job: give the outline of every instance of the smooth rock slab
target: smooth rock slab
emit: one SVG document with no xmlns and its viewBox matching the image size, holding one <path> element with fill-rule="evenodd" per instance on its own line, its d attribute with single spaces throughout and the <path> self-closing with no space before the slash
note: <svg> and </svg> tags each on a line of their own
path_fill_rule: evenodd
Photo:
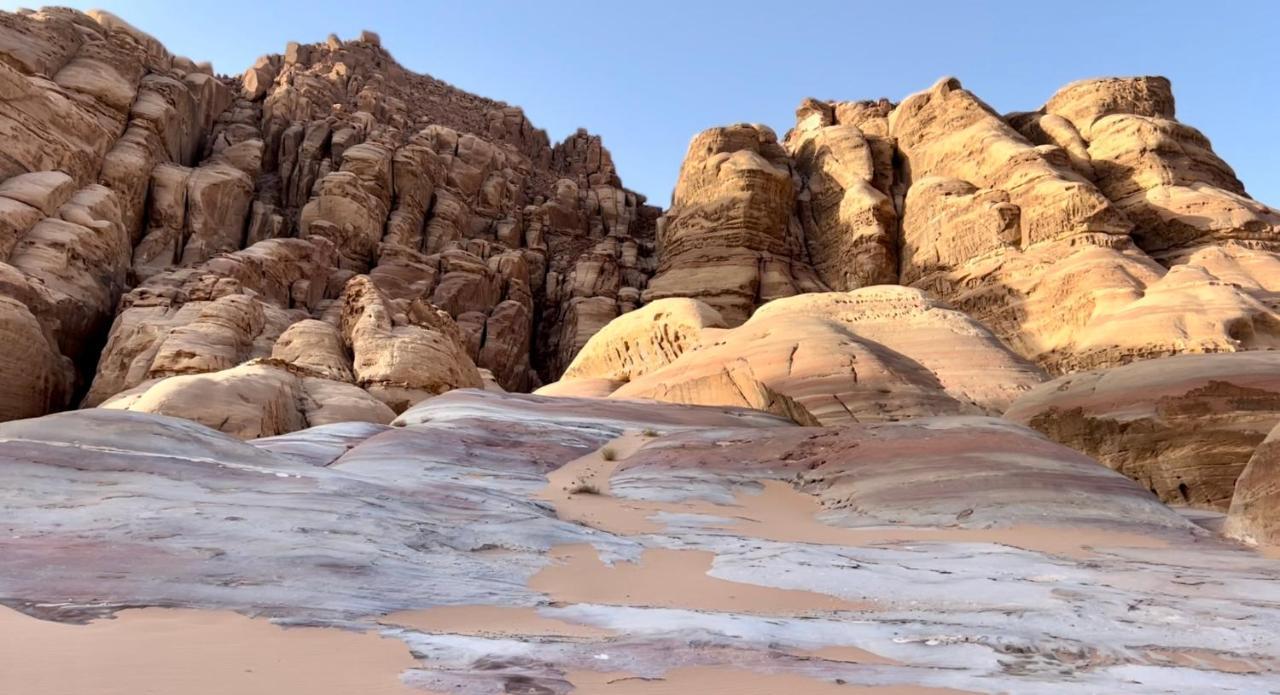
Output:
<svg viewBox="0 0 1280 695">
<path fill-rule="evenodd" d="M 946 692 L 1257 692 L 1280 688 L 1280 563 L 1211 537 L 1117 474 L 1018 425 L 991 418 L 953 417 L 835 428 L 800 428 L 759 412 L 609 400 L 556 398 L 464 390 L 422 401 L 392 426 L 333 425 L 245 443 L 182 419 L 96 409 L 0 424 L 0 602 L 44 618 L 78 621 L 131 605 L 221 609 L 271 616 L 281 623 L 371 629 L 402 642 L 418 664 L 400 675 L 407 685 L 440 694 L 612 692 L 624 683 L 679 689 L 703 683 L 782 684 L 798 693 L 825 692 L 837 685 L 934 688 Z M 553 491 L 548 479 L 594 468 L 607 483 L 596 494 Z M 699 583 L 726 588 L 722 597 L 689 592 L 675 578 L 692 570 Z M 602 577 L 642 581 L 634 597 Z M 736 595 L 762 597 L 736 610 Z M 504 622 L 485 618 L 498 609 L 514 617 Z M 427 619 L 441 605 L 458 615 Z M 600 599 L 584 603 L 574 582 Z"/>
</svg>

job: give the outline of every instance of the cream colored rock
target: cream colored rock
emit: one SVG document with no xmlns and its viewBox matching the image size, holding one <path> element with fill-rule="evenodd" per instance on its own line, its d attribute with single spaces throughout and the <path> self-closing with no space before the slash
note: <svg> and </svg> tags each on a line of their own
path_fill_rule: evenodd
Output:
<svg viewBox="0 0 1280 695">
<path fill-rule="evenodd" d="M 322 320 L 306 319 L 292 324 L 283 332 L 273 346 L 271 355 L 273 359 L 288 363 L 297 369 L 336 381 L 350 382 L 354 380 L 350 356 L 338 329 Z"/>
<path fill-rule="evenodd" d="M 606 398 L 627 382 L 624 381 L 593 377 L 586 378 L 562 379 L 543 386 L 533 392 L 539 395 L 590 398 Z"/>
<path fill-rule="evenodd" d="M 157 274 L 122 298 L 120 310 L 112 324 L 84 405 L 92 406 L 154 377 L 226 369 L 248 359 L 271 356 L 273 342 L 292 323 L 308 317 L 308 310 L 318 306 L 331 270 L 332 246 L 323 240 L 278 239 L 265 241 L 244 250 L 216 258 L 193 268 L 181 268 Z"/>
<path fill-rule="evenodd" d="M 840 122 L 834 106 L 808 100 L 797 110 L 797 126 L 788 136 L 786 144 L 803 183 L 797 194 L 798 211 L 808 252 L 818 276 L 833 290 L 846 290 L 898 281 L 898 257 L 896 240 L 897 214 L 889 195 L 892 184 L 892 144 L 875 136 L 868 138 L 854 122 Z"/>
<path fill-rule="evenodd" d="M 1044 144 L 1036 147 L 951 79 L 904 101 L 890 115 L 890 130 L 906 160 L 911 185 L 905 196 L 902 232 L 902 281 L 942 297 L 985 324 L 1016 351 L 1059 373 L 1181 353 L 1263 349 L 1280 345 L 1280 324 L 1271 290 L 1256 280 L 1273 261 L 1265 250 L 1237 246 L 1203 254 L 1189 248 L 1176 258 L 1181 264 L 1170 271 L 1133 244 L 1129 231 L 1142 241 L 1143 222 L 1134 227 L 1125 213 L 1132 211 L 1104 184 L 1095 187 L 1084 175 L 1104 175 L 1082 146 L 1072 118 L 1082 123 L 1094 116 L 1064 108 L 1061 115 L 1016 114 L 1009 120 Z M 1112 89 L 1117 104 L 1103 107 L 1107 99 L 1094 100 L 1096 108 L 1117 108 L 1146 97 Z M 1159 98 L 1146 100 L 1147 109 L 1164 113 Z M 1244 286 L 1223 278 L 1249 278 Z M 1131 140 L 1128 145 L 1140 152 L 1144 146 Z"/>
<path fill-rule="evenodd" d="M 717 331 L 661 368 L 648 371 L 612 392 L 614 398 L 645 398 L 699 404 L 760 406 L 770 400 L 748 385 L 755 383 L 794 402 L 822 425 L 853 421 L 882 421 L 940 414 L 974 414 L 999 412 L 1016 396 L 1044 379 L 1040 370 L 1008 351 L 993 335 L 971 319 L 930 299 L 917 290 L 880 285 L 844 293 L 820 293 L 777 300 L 758 309 L 748 322 L 732 330 Z"/>
<path fill-rule="evenodd" d="M 1197 130 L 1175 120 L 1174 98 L 1169 81 L 1163 77 L 1143 77 L 1084 80 L 1064 86 L 1047 101 L 1041 112 L 1068 120 L 1087 145 L 1089 160 L 1097 186 L 1135 223 L 1134 238 L 1143 249 L 1161 259 L 1178 257 L 1181 250 L 1212 242 L 1233 241 L 1273 249 L 1280 248 L 1280 211 L 1250 199 L 1229 165 L 1215 154 L 1207 138 Z"/>
<path fill-rule="evenodd" d="M 1280 546 L 1280 425 L 1276 426 L 1253 453 L 1236 482 L 1223 532 L 1229 536 L 1251 544 Z"/>
<path fill-rule="evenodd" d="M 353 353 L 353 368 L 357 384 L 398 412 L 425 398 L 455 388 L 483 386 L 479 372 L 468 355 L 459 330 L 447 314 L 429 305 L 416 302 L 406 315 L 395 315 L 387 301 L 367 277 L 359 275 L 348 283 L 342 299 L 342 332 Z"/>
<path fill-rule="evenodd" d="M 1042 370 L 1009 350 L 985 327 L 970 317 L 918 290 L 899 286 L 876 286 L 845 293 L 819 293 L 774 301 L 758 309 L 752 320 L 808 316 L 837 322 L 859 337 L 906 356 L 933 374 L 946 392 L 960 402 L 974 406 L 984 413 L 1001 413 L 1017 398 L 1047 378 Z"/>
<path fill-rule="evenodd" d="M 395 418 L 395 412 L 384 403 L 362 389 L 350 383 L 332 379 L 304 376 L 300 380 L 303 398 L 303 413 L 307 427 L 348 422 L 367 422 L 387 425 Z"/>
<path fill-rule="evenodd" d="M 359 388 L 347 383 L 315 377 L 301 376 L 287 365 L 272 360 L 249 362 L 227 370 L 154 379 L 103 403 L 100 407 L 150 413 L 186 418 L 242 439 L 251 439 L 282 434 L 313 426 L 350 421 L 388 423 L 395 415 L 388 407 Z"/>
<path fill-rule="evenodd" d="M 195 168 L 187 182 L 185 229 L 186 240 L 181 255 L 181 263 L 191 265 L 207 260 L 217 254 L 241 249 L 243 243 L 247 217 L 252 197 L 253 183 L 248 174 L 230 165 L 214 164 Z"/>
<path fill-rule="evenodd" d="M 790 157 L 766 127 L 741 124 L 702 132 L 691 141 L 669 209 L 658 228 L 659 266 L 643 296 L 646 302 L 668 297 L 695 297 L 716 308 L 730 325 L 742 324 L 756 306 L 772 299 L 825 288 L 809 265 L 800 225 L 794 214 L 794 191 Z"/>
<path fill-rule="evenodd" d="M 305 421 L 299 409 L 300 392 L 297 378 L 287 370 L 264 364 L 252 364 L 216 372 L 185 375 L 155 380 L 117 400 L 108 400 L 100 406 L 109 409 L 121 409 L 187 418 L 239 438 L 246 439 L 282 434 L 304 428 Z"/>
<path fill-rule="evenodd" d="M 594 334 L 561 376 L 561 382 L 597 379 L 621 382 L 629 381 L 670 364 L 686 352 L 702 344 L 705 336 L 727 326 L 718 312 L 705 303 L 694 299 L 672 298 L 658 300 L 619 317 Z"/>
</svg>

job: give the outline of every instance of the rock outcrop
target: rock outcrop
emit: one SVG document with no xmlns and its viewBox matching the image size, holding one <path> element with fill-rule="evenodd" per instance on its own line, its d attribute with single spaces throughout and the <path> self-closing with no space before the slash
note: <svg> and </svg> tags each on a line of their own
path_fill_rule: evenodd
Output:
<svg viewBox="0 0 1280 695">
<path fill-rule="evenodd" d="M 1016 397 L 1044 379 L 1043 371 L 1012 353 L 978 323 L 915 290 L 893 286 L 875 286 L 844 293 L 820 293 L 775 300 L 759 308 L 745 324 L 729 330 L 720 328 L 719 313 L 695 300 L 661 300 L 615 322 L 592 338 L 561 381 L 539 393 L 591 393 L 611 384 L 610 397 L 757 408 L 783 415 L 794 415 L 801 424 L 880 421 L 932 415 L 1001 413 Z"/>
<path fill-rule="evenodd" d="M 1252 544 L 1280 546 L 1280 424 L 1278 424 L 1254 452 L 1236 482 L 1224 528 L 1227 535 Z"/>
<path fill-rule="evenodd" d="M 1026 114 L 1009 119 L 1031 134 L 1059 132 L 1058 140 L 1034 144 L 953 80 L 943 80 L 931 89 L 908 98 L 891 113 L 890 123 L 909 181 L 902 226 L 902 282 L 937 293 L 985 323 L 1021 353 L 1058 372 L 1186 352 L 1220 352 L 1273 346 L 1279 325 L 1273 310 L 1253 293 L 1228 283 L 1215 273 L 1221 270 L 1193 263 L 1169 269 L 1147 255 L 1135 239 L 1143 239 L 1145 219 L 1133 218 L 1098 178 L 1105 169 L 1092 166 L 1083 143 L 1060 133 L 1070 127 L 1060 119 L 1042 119 L 1039 131 L 1026 126 Z M 1213 247 L 1204 253 L 1233 259 L 1242 250 L 1232 247 Z M 1128 146 L 1142 150 L 1137 140 Z"/>
<path fill-rule="evenodd" d="M 357 385 L 397 408 L 445 388 L 480 384 L 476 364 L 507 390 L 528 390 L 557 377 L 588 338 L 611 318 L 635 308 L 653 270 L 653 230 L 658 211 L 623 186 L 600 139 L 582 130 L 555 145 L 517 109 L 401 68 L 372 36 L 289 46 L 283 55 L 265 56 L 239 78 L 226 78 L 167 52 L 158 42 L 110 15 L 52 8 L 0 15 L 0 78 L 8 107 L 0 110 L 0 269 L 5 325 L 26 351 L 0 363 L 9 394 L 0 417 L 30 416 L 65 408 L 83 394 L 83 405 L 96 405 L 157 378 L 210 374 L 272 356 L 274 343 L 295 323 L 321 321 L 343 334 L 343 348 L 323 339 L 323 377 Z M 386 325 L 353 334 L 341 325 L 352 276 L 365 276 L 386 306 Z M 290 335 L 293 353 L 318 332 Z M 450 344 L 424 347 L 423 330 Z M 353 374 L 330 370 L 345 360 Z"/>
<path fill-rule="evenodd" d="M 1213 355 L 1187 355 L 1144 361 L 1106 370 L 1077 373 L 1046 382 L 1017 399 L 1005 416 L 1038 430 L 1057 441 L 1085 453 L 1142 484 L 1168 503 L 1227 511 L 1238 479 L 1256 448 L 1280 420 L 1280 352 L 1255 352 Z"/>
<path fill-rule="evenodd" d="M 659 256 L 658 270 L 643 296 L 646 303 L 668 297 L 692 297 L 702 300 L 719 312 L 731 326 L 744 322 L 756 306 L 776 298 L 825 289 L 809 262 L 803 234 L 794 211 L 795 190 L 791 159 L 771 130 L 763 126 L 742 124 L 700 132 L 690 143 L 672 199 L 672 206 L 658 223 L 657 241 Z"/>
</svg>

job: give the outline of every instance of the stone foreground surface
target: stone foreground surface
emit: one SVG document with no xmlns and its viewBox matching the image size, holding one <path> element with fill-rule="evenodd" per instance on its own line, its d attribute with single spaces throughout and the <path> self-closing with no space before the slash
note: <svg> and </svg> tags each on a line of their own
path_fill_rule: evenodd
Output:
<svg viewBox="0 0 1280 695">
<path fill-rule="evenodd" d="M 434 693 L 607 692 L 602 673 L 679 682 L 689 668 L 760 679 L 794 677 L 801 688 L 835 685 L 919 686 L 945 692 L 1259 692 L 1280 687 L 1280 566 L 1193 526 L 1128 479 L 1023 427 L 992 417 L 946 417 L 836 428 L 805 428 L 750 410 L 501 394 L 466 389 L 431 399 L 401 415 L 395 427 L 336 424 L 246 443 L 185 420 L 99 408 L 0 425 L 1 602 L 49 620 L 85 620 L 137 605 L 229 609 L 297 625 L 335 625 L 377 631 L 403 643 L 417 661 L 401 678 L 411 688 Z"/>
</svg>

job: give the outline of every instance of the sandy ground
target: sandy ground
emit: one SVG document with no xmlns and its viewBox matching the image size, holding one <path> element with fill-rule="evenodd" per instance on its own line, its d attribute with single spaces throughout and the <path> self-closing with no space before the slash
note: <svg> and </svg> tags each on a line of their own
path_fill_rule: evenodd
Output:
<svg viewBox="0 0 1280 695">
<path fill-rule="evenodd" d="M 857 546 L 916 541 L 993 543 L 1075 558 L 1086 558 L 1094 547 L 1167 548 L 1167 541 L 1145 535 L 1099 529 L 1038 527 L 1030 526 L 992 529 L 936 528 L 904 528 L 850 529 L 823 524 L 816 516 L 823 510 L 817 498 L 797 490 L 784 481 L 765 480 L 760 492 L 746 491 L 737 494 L 733 506 L 706 502 L 670 503 L 614 498 L 610 493 L 609 479 L 615 470 L 648 439 L 643 433 L 628 432 L 595 452 L 567 464 L 548 476 L 549 484 L 540 497 L 553 504 L 560 518 L 621 535 L 660 534 L 667 530 L 653 518 L 660 514 L 698 514 L 725 518 L 720 527 L 739 536 L 772 541 Z"/>
<path fill-rule="evenodd" d="M 417 664 L 402 642 L 367 633 L 325 628 L 282 628 L 262 619 L 251 619 L 236 613 L 152 608 L 121 611 L 115 618 L 78 625 L 39 620 L 0 606 L 0 693 L 11 695 L 279 695 L 286 692 L 312 695 L 423 695 L 399 683 L 399 673 Z"/>
<path fill-rule="evenodd" d="M 862 687 L 823 681 L 790 674 L 763 674 L 750 671 L 710 667 L 686 667 L 673 669 L 662 679 L 644 679 L 624 673 L 572 672 L 567 677 L 581 692 L 604 695 L 745 695 L 906 695 L 941 695 L 962 694 L 966 692 L 952 689 L 905 686 Z"/>
<path fill-rule="evenodd" d="M 553 562 L 530 580 L 530 587 L 547 594 L 553 601 L 648 607 L 676 607 L 750 614 L 781 615 L 874 609 L 874 604 L 848 602 L 832 596 L 813 592 L 781 589 L 723 580 L 709 575 L 715 555 L 705 551 L 660 549 L 646 549 L 639 563 L 603 564 L 591 545 L 560 546 L 552 551 Z"/>
</svg>

